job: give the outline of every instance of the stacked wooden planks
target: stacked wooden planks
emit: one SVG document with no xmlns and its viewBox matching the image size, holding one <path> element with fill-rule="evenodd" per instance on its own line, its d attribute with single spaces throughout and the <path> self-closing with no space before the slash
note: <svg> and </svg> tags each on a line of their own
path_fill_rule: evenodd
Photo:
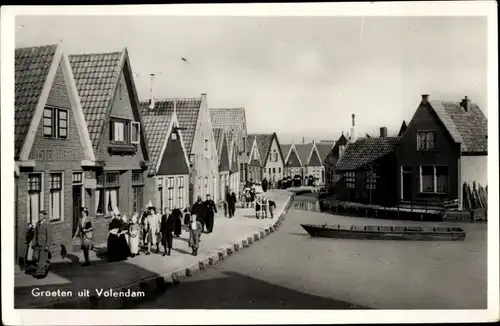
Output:
<svg viewBox="0 0 500 326">
<path fill-rule="evenodd" d="M 487 209 L 487 187 L 488 186 L 484 187 L 479 184 L 477 184 L 474 181 L 471 188 L 470 184 L 466 183 L 463 184 L 463 201 L 464 209 L 470 210 L 479 209 Z"/>
</svg>

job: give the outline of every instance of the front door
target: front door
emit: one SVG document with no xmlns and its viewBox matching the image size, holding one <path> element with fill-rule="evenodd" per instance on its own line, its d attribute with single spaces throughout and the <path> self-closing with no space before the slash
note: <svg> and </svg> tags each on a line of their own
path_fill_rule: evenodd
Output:
<svg viewBox="0 0 500 326">
<path fill-rule="evenodd" d="M 412 199 L 412 186 L 413 188 L 412 181 L 412 170 L 411 166 L 403 166 L 402 169 L 402 200 L 405 201 L 411 201 Z"/>
<path fill-rule="evenodd" d="M 73 186 L 72 194 L 73 204 L 73 228 L 72 235 L 73 233 L 73 236 L 77 229 L 79 221 L 81 209 L 82 209 L 82 186 Z"/>
</svg>

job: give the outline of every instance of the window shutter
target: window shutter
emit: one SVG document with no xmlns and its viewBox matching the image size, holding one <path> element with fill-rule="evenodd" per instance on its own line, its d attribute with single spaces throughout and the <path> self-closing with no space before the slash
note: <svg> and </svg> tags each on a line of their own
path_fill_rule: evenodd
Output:
<svg viewBox="0 0 500 326">
<path fill-rule="evenodd" d="M 114 121 L 110 121 L 109 130 L 110 130 L 109 137 L 110 140 L 114 140 Z"/>
</svg>

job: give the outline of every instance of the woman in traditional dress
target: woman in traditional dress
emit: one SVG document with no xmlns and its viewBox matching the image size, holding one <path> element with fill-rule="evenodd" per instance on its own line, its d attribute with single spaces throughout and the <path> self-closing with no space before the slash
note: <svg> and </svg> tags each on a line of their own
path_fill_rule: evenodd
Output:
<svg viewBox="0 0 500 326">
<path fill-rule="evenodd" d="M 89 212 L 87 208 L 83 208 L 81 214 L 81 218 L 78 225 L 77 229 L 73 238 L 74 239 L 79 236 L 81 244 L 81 248 L 84 254 L 85 261 L 83 266 L 89 266 L 90 264 L 89 253 L 92 248 L 92 240 L 93 234 L 92 232 L 93 228 L 91 220 L 89 216 Z"/>
<path fill-rule="evenodd" d="M 191 221 L 189 227 L 189 245 L 192 249 L 192 255 L 195 256 L 197 255 L 199 247 L 200 237 L 202 229 L 202 225 L 201 224 L 197 219 L 196 213 L 191 216 Z"/>
<path fill-rule="evenodd" d="M 173 230 L 174 234 L 176 237 L 180 237 L 182 230 L 182 222 L 181 217 L 182 219 L 182 211 L 181 213 L 180 209 L 175 209 L 172 211 L 173 221 Z"/>
<path fill-rule="evenodd" d="M 34 258 L 34 251 L 33 246 L 34 248 L 35 229 L 33 225 L 30 223 L 26 232 L 26 242 L 25 240 L 26 248 L 25 254 L 24 269 L 25 273 L 31 273 L 35 271 L 36 269 L 36 262 Z"/>
<path fill-rule="evenodd" d="M 138 213 L 134 213 L 134 214 L 131 219 L 129 226 L 129 246 L 131 254 L 131 258 L 137 255 L 139 255 L 139 243 L 140 231 L 140 227 L 137 223 L 137 221 Z"/>
<path fill-rule="evenodd" d="M 129 246 L 129 227 L 128 218 L 124 214 L 121 219 L 122 220 L 122 224 L 120 228 L 119 238 L 120 250 L 120 256 L 121 260 L 127 259 L 131 254 Z"/>
<path fill-rule="evenodd" d="M 157 249 L 157 252 L 159 252 L 159 244 L 157 240 L 158 240 L 159 226 L 159 222 L 157 217 L 155 208 L 151 207 L 146 218 L 146 232 L 147 250 L 146 255 L 149 255 L 151 252 L 151 247 L 155 245 L 156 245 Z"/>
<path fill-rule="evenodd" d="M 120 233 L 123 222 L 120 218 L 120 214 L 118 210 L 114 211 L 110 208 L 109 211 L 110 215 L 111 213 L 112 219 L 109 225 L 109 228 L 107 244 L 107 257 L 109 261 L 117 261 L 121 260 L 120 249 Z"/>
<path fill-rule="evenodd" d="M 160 225 L 160 230 L 162 237 L 161 242 L 164 248 L 163 256 L 171 254 L 171 250 L 173 242 L 173 237 L 172 233 L 174 230 L 174 223 L 175 217 L 170 213 L 168 208 L 165 208 L 164 214 L 162 215 Z"/>
<path fill-rule="evenodd" d="M 189 225 L 191 220 L 191 216 L 190 212 L 188 208 L 185 208 L 184 211 L 184 225 L 187 231 L 188 229 L 189 231 Z"/>
</svg>

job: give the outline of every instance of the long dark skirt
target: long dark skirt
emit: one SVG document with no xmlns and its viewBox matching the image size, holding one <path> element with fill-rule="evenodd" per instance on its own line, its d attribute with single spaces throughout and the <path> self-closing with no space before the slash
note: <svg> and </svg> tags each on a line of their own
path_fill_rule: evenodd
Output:
<svg viewBox="0 0 500 326">
<path fill-rule="evenodd" d="M 108 237 L 107 246 L 107 257 L 109 261 L 118 261 L 123 260 L 130 256 L 130 249 L 127 243 L 124 235 L 120 236 L 115 235 L 111 233 Z"/>
<path fill-rule="evenodd" d="M 180 236 L 181 235 L 182 223 L 181 218 L 179 217 L 174 219 L 174 233 L 176 236 Z"/>
</svg>

